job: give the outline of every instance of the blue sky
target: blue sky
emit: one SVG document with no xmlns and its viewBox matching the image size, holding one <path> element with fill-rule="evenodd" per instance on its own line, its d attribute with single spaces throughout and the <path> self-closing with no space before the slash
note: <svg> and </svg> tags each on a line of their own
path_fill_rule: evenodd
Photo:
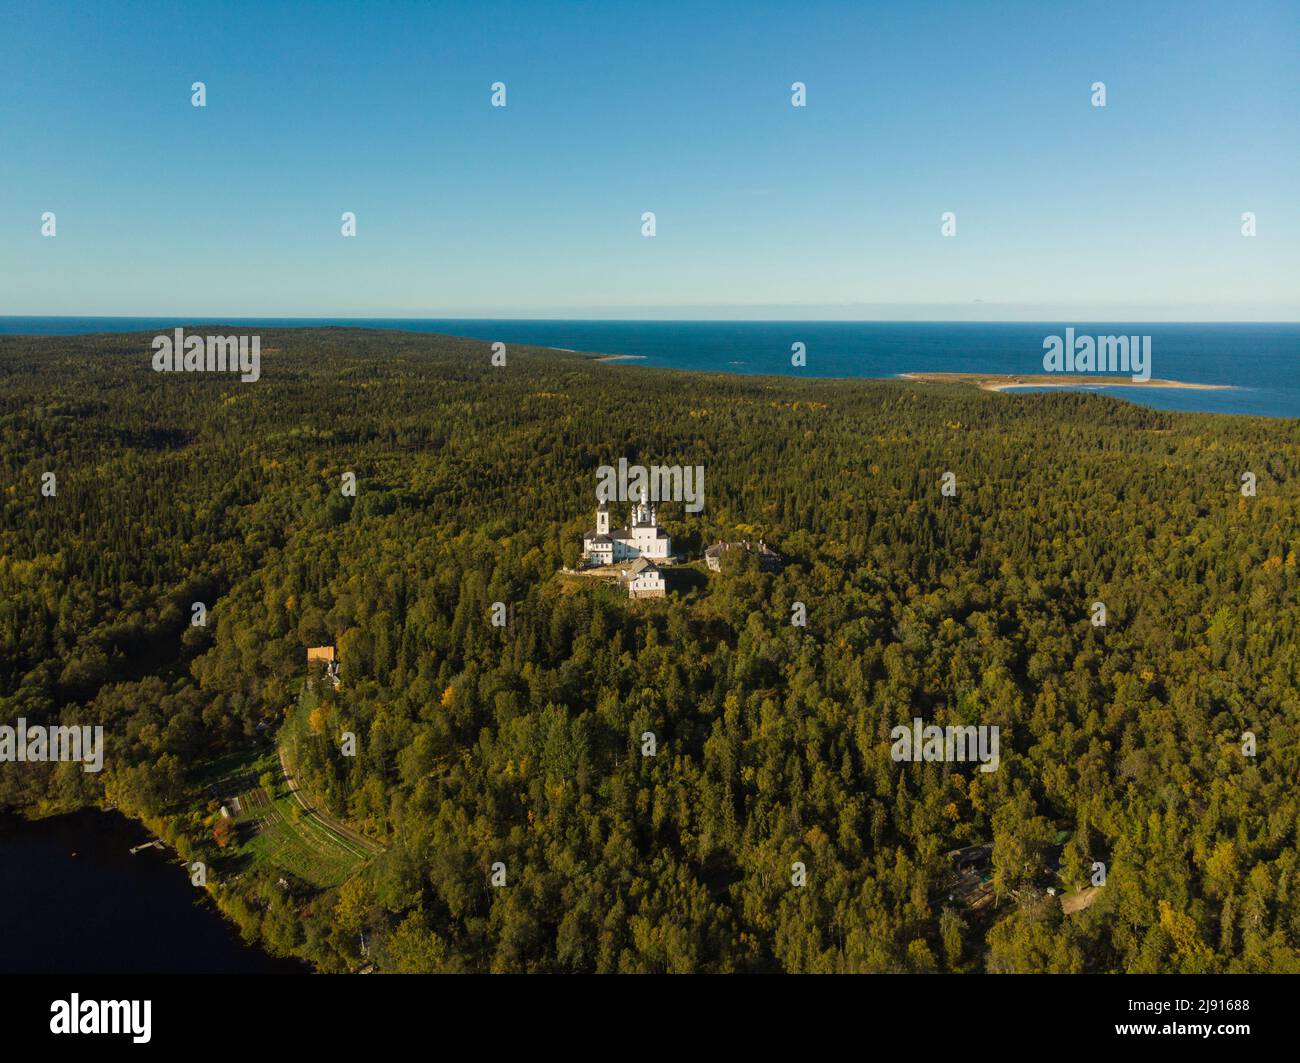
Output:
<svg viewBox="0 0 1300 1063">
<path fill-rule="evenodd" d="M 1103 3 L 429 3 L 21 4 L 0 0 L 0 314 L 666 317 L 1209 320 L 1300 320 L 1300 1 Z M 342 211 L 357 213 L 357 238 L 339 235 Z M 807 83 L 807 108 L 790 106 L 790 84 Z M 490 85 L 506 82 L 508 106 L 490 107 Z M 190 106 L 193 81 L 207 83 L 207 108 Z M 1256 212 L 1258 236 L 1241 236 L 1241 212 Z M 1106 82 L 1107 107 L 1090 106 L 1092 82 Z M 42 212 L 56 212 L 57 237 L 41 237 Z M 657 236 L 641 236 L 641 212 L 656 212 Z M 940 236 L 942 212 L 956 212 L 957 236 Z"/>
</svg>

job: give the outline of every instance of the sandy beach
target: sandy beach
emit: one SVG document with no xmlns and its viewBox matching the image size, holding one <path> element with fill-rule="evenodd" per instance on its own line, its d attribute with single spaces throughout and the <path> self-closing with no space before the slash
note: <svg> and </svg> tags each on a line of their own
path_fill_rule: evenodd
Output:
<svg viewBox="0 0 1300 1063">
<path fill-rule="evenodd" d="M 924 383 L 954 383 L 976 385 L 982 390 L 998 392 L 1021 387 L 1077 387 L 1085 385 L 1101 386 L 1146 387 L 1195 390 L 1233 390 L 1235 386 L 1196 383 L 1156 378 L 1138 382 L 1128 376 L 1081 374 L 993 374 L 926 372 L 899 374 L 899 378 Z"/>
</svg>

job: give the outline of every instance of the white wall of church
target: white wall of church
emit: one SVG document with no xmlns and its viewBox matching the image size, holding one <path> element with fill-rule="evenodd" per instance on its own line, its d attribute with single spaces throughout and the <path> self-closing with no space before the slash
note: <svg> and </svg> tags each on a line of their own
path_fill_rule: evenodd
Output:
<svg viewBox="0 0 1300 1063">
<path fill-rule="evenodd" d="M 596 542 L 590 537 L 583 537 L 583 559 L 602 564 L 606 564 L 635 559 L 640 556 L 656 560 L 667 560 L 671 555 L 671 538 L 662 534 L 656 522 L 652 520 L 650 508 L 643 505 L 635 508 L 630 527 L 614 532 L 609 542 Z M 598 511 L 596 535 L 603 535 L 608 527 L 608 511 Z"/>
</svg>

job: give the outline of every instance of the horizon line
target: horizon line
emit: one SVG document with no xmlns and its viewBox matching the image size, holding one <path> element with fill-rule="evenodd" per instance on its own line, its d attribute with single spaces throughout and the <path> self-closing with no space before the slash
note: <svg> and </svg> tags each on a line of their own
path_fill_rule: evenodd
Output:
<svg viewBox="0 0 1300 1063">
<path fill-rule="evenodd" d="M 674 318 L 666 317 L 541 317 L 512 315 L 500 316 L 366 316 L 229 314 L 0 314 L 0 321 L 183 321 L 205 324 L 216 324 L 239 321 L 362 322 L 454 322 L 461 321 L 572 322 L 650 324 L 763 324 L 791 323 L 806 324 L 1052 324 L 1067 320 L 1113 324 L 1191 325 L 1297 325 L 1300 319 L 1143 319 L 1137 318 L 1057 315 L 1039 318 L 874 318 L 781 317 L 763 318 L 705 317 Z"/>
</svg>

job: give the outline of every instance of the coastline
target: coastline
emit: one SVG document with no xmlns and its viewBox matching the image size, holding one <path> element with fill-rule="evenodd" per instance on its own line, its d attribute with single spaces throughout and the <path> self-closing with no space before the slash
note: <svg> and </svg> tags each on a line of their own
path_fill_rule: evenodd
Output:
<svg viewBox="0 0 1300 1063">
<path fill-rule="evenodd" d="M 985 391 L 999 392 L 1020 388 L 1076 388 L 1081 386 L 1154 388 L 1184 390 L 1238 390 L 1235 385 L 1197 383 L 1157 378 L 1139 381 L 1127 376 L 1076 374 L 1025 374 L 914 372 L 898 374 L 898 378 L 919 383 L 953 383 L 974 385 Z"/>
<path fill-rule="evenodd" d="M 144 885 L 168 921 L 168 931 L 190 945 L 188 961 L 175 966 L 161 956 L 151 954 L 153 965 L 136 973 L 283 973 L 314 974 L 314 965 L 299 954 L 275 951 L 260 933 L 251 941 L 212 885 L 196 889 L 190 881 L 190 869 L 173 844 L 165 841 L 162 853 L 155 853 L 148 839 L 165 837 L 166 820 L 151 824 L 142 814 L 98 801 L 90 803 L 12 807 L 0 812 L 0 847 L 34 845 L 51 850 L 38 872 L 53 897 L 66 889 L 65 880 L 81 881 L 87 876 L 110 892 L 117 887 L 134 892 Z M 91 950 L 93 973 L 109 973 L 125 945 L 123 934 L 145 927 L 139 910 L 125 923 L 112 919 L 79 928 Z M 31 892 L 30 876 L 25 884 L 20 877 L 5 883 L 6 889 Z M 51 947 L 66 957 L 67 941 Z M 31 946 L 19 929 L 18 945 Z"/>
</svg>

